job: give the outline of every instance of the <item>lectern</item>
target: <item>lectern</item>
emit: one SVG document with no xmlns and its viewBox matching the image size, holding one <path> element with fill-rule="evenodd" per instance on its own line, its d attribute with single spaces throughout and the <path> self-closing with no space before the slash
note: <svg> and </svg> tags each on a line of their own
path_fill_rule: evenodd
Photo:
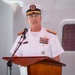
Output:
<svg viewBox="0 0 75 75">
<path fill-rule="evenodd" d="M 62 66 L 67 66 L 65 64 L 57 61 L 49 57 L 44 57 L 46 56 L 42 57 L 40 56 L 38 57 L 14 57 L 12 58 L 12 62 L 18 65 L 25 66 L 27 67 L 28 75 L 62 75 Z M 8 61 L 10 58 L 11 57 L 3 57 L 3 59 Z"/>
</svg>

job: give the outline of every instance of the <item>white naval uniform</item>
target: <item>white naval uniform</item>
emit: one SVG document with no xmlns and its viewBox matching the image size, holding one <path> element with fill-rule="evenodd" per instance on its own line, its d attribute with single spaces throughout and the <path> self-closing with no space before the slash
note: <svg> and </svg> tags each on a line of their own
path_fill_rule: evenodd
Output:
<svg viewBox="0 0 75 75">
<path fill-rule="evenodd" d="M 25 56 L 23 57 L 28 56 L 47 56 L 52 58 L 57 56 L 64 52 L 64 51 L 59 42 L 57 35 L 55 35 L 46 31 L 46 29 L 42 27 L 41 31 L 39 32 L 35 32 L 35 33 L 30 31 L 30 28 L 26 34 L 26 38 L 23 42 L 19 49 L 18 50 L 15 55 L 20 56 Z M 12 53 L 13 53 L 18 42 L 21 36 L 22 35 L 18 36 L 11 50 L 9 51 Z M 49 39 L 48 40 L 48 44 L 42 43 L 40 43 L 40 37 L 45 38 Z M 21 75 L 26 75 L 26 73 L 24 71 L 26 70 L 24 68 L 26 67 L 22 67 L 20 68 L 21 72 Z M 28 42 L 29 43 L 24 43 L 24 42 Z"/>
</svg>

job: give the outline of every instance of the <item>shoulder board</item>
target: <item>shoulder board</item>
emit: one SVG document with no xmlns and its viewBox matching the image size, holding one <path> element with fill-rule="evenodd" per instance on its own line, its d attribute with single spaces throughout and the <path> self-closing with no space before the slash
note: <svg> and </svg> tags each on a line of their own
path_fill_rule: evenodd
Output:
<svg viewBox="0 0 75 75">
<path fill-rule="evenodd" d="M 19 31 L 18 36 L 24 33 L 22 32 L 24 31 L 20 32 Z"/>
<path fill-rule="evenodd" d="M 51 30 L 47 29 L 45 30 L 48 32 L 56 35 L 57 33 Z"/>
</svg>

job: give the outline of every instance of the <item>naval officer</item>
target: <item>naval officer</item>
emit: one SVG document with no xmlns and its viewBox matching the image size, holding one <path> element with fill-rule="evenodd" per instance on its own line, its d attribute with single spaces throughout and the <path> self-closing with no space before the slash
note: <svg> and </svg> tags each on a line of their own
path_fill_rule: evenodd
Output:
<svg viewBox="0 0 75 75">
<path fill-rule="evenodd" d="M 26 38 L 23 40 L 21 45 L 17 51 L 14 56 L 20 56 L 24 57 L 27 56 L 25 57 L 30 56 L 47 56 L 52 58 L 58 61 L 60 61 L 60 54 L 64 52 L 64 50 L 61 45 L 58 39 L 56 32 L 54 32 L 48 29 L 43 27 L 41 24 L 42 19 L 42 15 L 40 14 L 44 13 L 42 11 L 42 6 L 38 4 L 31 4 L 26 6 L 22 9 L 22 13 L 26 16 L 28 24 L 30 25 L 30 28 L 29 28 L 27 33 L 25 34 L 20 34 L 17 38 L 15 42 L 10 51 L 12 53 L 14 53 L 14 51 L 16 47 L 16 46 L 20 39 L 22 35 L 25 35 Z M 20 67 L 21 75 L 25 75 L 28 73 L 24 70 L 26 69 L 27 71 L 26 67 Z"/>
</svg>

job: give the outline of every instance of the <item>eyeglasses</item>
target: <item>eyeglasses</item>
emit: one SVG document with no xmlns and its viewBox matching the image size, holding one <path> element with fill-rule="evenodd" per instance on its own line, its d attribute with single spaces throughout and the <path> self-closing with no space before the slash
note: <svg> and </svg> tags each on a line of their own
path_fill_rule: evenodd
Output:
<svg viewBox="0 0 75 75">
<path fill-rule="evenodd" d="M 37 18 L 41 16 L 41 14 L 30 14 L 26 16 L 29 18 L 37 17 Z"/>
</svg>

